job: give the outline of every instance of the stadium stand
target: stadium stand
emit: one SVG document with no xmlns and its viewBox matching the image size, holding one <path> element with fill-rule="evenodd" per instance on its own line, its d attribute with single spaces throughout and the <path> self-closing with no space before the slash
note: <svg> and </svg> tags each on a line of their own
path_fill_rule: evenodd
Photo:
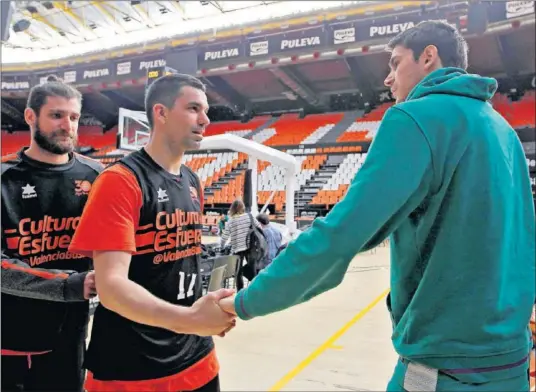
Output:
<svg viewBox="0 0 536 392">
<path fill-rule="evenodd" d="M 332 47 L 329 52 L 291 53 L 283 66 L 278 56 L 266 61 L 267 68 L 257 68 L 255 57 L 240 65 L 241 57 L 224 66 L 225 57 L 215 57 L 216 63 L 206 61 L 210 52 L 198 57 L 197 74 L 207 85 L 207 95 L 213 107 L 224 107 L 233 115 L 211 112 L 212 121 L 204 136 L 232 134 L 296 155 L 302 169 L 295 181 L 297 214 L 311 210 L 323 215 L 343 197 L 351 181 L 365 160 L 368 148 L 378 130 L 385 112 L 393 105 L 393 101 L 382 85 L 387 67 L 383 49 L 371 50 L 369 46 L 356 47 L 363 56 L 345 55 L 346 46 L 325 43 Z M 524 28 L 516 29 L 511 26 L 504 32 L 490 32 L 490 38 L 469 39 L 472 71 L 483 74 L 501 74 L 499 86 L 504 85 L 491 101 L 494 106 L 515 129 L 535 129 L 534 63 L 524 63 L 524 55 L 534 53 L 527 44 L 530 36 L 533 42 L 534 24 Z M 139 111 L 143 108 L 143 94 L 149 68 L 159 69 L 150 61 L 129 64 L 140 69 L 140 78 L 124 83 L 120 77 L 117 82 L 103 83 L 98 86 L 82 84 L 80 88 L 84 96 L 84 124 L 107 124 L 80 126 L 78 142 L 81 151 L 110 165 L 128 151 L 118 148 L 118 125 L 112 119 L 117 108 L 136 105 Z M 241 195 L 247 162 L 246 155 L 233 151 L 201 151 L 186 155 L 184 162 L 199 174 L 205 188 L 206 204 L 215 211 L 224 212 L 233 200 Z M 21 128 L 21 119 L 26 95 L 17 91 L 20 74 L 12 81 L 3 78 L 2 113 L 13 120 L 7 131 L 3 122 L 1 154 L 5 155 L 15 152 L 29 143 L 29 133 Z M 270 208 L 277 213 L 285 212 L 285 193 L 282 169 L 264 162 L 258 162 L 258 203 L 263 204 L 270 200 Z M 501 60 L 501 45 L 512 46 L 520 57 L 516 61 L 517 71 L 504 72 L 506 65 Z M 132 121 L 125 126 L 138 131 L 139 123 Z M 389 19 L 393 14 L 382 11 L 376 17 Z M 498 46 L 494 37 L 501 35 L 507 41 Z M 463 10 L 454 14 L 461 15 L 462 27 L 467 25 Z M 444 3 L 446 13 L 457 7 Z M 95 75 L 88 71 L 85 75 L 88 83 Z M 404 12 L 420 11 L 409 6 Z M 172 64 L 171 58 L 157 63 Z M 138 54 L 143 57 L 145 48 L 140 48 Z M 357 45 L 357 41 L 349 45 L 350 49 Z M 117 91 L 108 91 L 113 84 Z M 138 137 L 147 138 L 146 131 Z M 130 145 L 137 141 L 129 139 Z"/>
<path fill-rule="evenodd" d="M 297 193 L 297 209 L 312 208 L 327 211 L 343 197 L 349 185 L 366 158 L 366 152 L 362 152 L 362 146 L 354 143 L 370 142 L 374 138 L 385 112 L 392 106 L 392 102 L 386 102 L 355 120 L 336 141 L 342 145 L 326 147 L 318 143 L 343 117 L 345 113 L 331 113 L 306 116 L 300 119 L 297 113 L 284 114 L 267 128 L 259 129 L 272 118 L 268 116 L 258 116 L 247 122 L 231 121 L 211 123 L 204 134 L 209 136 L 227 133 L 248 138 L 256 142 L 277 148 L 283 146 L 283 150 L 296 156 L 301 165 L 301 171 L 295 181 Z M 184 162 L 198 174 L 204 186 L 207 205 L 225 207 L 242 194 L 247 160 L 247 155 L 235 152 L 200 153 L 186 155 Z M 493 100 L 494 107 L 517 129 L 535 126 L 535 90 L 529 90 L 516 102 L 502 94 L 497 94 Z M 282 169 L 265 162 L 258 162 L 258 203 L 262 205 L 267 202 L 274 191 L 271 206 L 276 213 L 284 212 L 285 195 Z M 108 164 L 119 158 L 113 153 L 116 149 L 117 127 L 105 132 L 98 126 L 82 126 L 79 130 L 79 146 L 93 148 L 92 156 Z M 2 130 L 2 155 L 13 153 L 29 143 L 29 133 L 24 131 L 9 133 Z"/>
<path fill-rule="evenodd" d="M 317 142 L 322 137 L 343 117 L 343 113 L 311 115 L 303 119 L 298 119 L 298 114 L 293 113 L 283 115 L 273 126 L 277 132 L 263 143 L 269 146 L 286 145 L 313 144 Z"/>
</svg>

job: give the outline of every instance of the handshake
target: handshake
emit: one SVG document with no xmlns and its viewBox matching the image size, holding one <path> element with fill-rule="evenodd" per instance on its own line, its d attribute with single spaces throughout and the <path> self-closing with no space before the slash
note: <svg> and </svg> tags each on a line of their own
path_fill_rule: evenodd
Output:
<svg viewBox="0 0 536 392">
<path fill-rule="evenodd" d="M 223 337 L 228 332 L 235 327 L 237 317 L 234 306 L 235 290 L 231 289 L 220 289 L 200 297 L 191 307 L 178 306 L 160 300 L 145 291 L 148 296 L 143 302 L 142 308 L 145 304 L 145 315 L 134 320 L 144 323 L 143 318 L 147 319 L 149 313 L 152 323 L 148 325 L 157 326 L 181 334 L 204 336 L 218 336 Z M 93 270 L 86 274 L 83 284 L 83 299 L 89 300 L 97 295 L 95 274 Z M 160 302 L 161 306 L 153 308 L 155 300 Z M 136 306 L 141 302 L 138 298 Z M 132 320 L 128 315 L 122 315 Z M 134 313 L 131 309 L 130 314 Z"/>
<path fill-rule="evenodd" d="M 212 292 L 210 292 L 196 301 L 189 309 L 189 315 L 188 322 L 190 334 L 201 336 L 216 336 L 224 337 L 226 333 L 235 327 L 237 317 L 234 306 L 235 290 L 231 289 L 222 289 Z"/>
</svg>

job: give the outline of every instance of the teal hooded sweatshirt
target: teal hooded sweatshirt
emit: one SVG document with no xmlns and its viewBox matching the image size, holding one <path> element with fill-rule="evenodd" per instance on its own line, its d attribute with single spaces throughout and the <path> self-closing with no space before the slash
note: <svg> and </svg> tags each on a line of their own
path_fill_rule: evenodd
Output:
<svg viewBox="0 0 536 392">
<path fill-rule="evenodd" d="M 340 284 L 351 261 L 357 253 L 372 248 L 389 236 L 391 240 L 391 265 L 390 294 L 387 301 L 393 324 L 392 339 L 395 349 L 401 357 L 438 369 L 481 368 L 514 363 L 527 356 L 531 344 L 528 326 L 535 299 L 535 216 L 527 163 L 521 144 L 514 130 L 493 108 L 489 101 L 497 89 L 497 82 L 493 79 L 470 74 L 459 68 L 442 68 L 428 75 L 412 90 L 405 102 L 395 105 L 387 111 L 362 167 L 353 180 L 345 196 L 326 217 L 316 219 L 312 225 L 289 244 L 287 248 L 243 290 L 236 294 L 235 306 L 239 318 L 245 320 L 279 311 L 304 302 Z"/>
</svg>

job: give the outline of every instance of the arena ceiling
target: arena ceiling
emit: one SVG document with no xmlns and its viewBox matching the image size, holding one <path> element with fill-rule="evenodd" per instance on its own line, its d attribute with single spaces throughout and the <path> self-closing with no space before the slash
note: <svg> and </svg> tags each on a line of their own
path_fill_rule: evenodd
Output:
<svg viewBox="0 0 536 392">
<path fill-rule="evenodd" d="M 367 53 L 346 57 L 342 56 L 327 60 L 320 59 L 305 61 L 298 60 L 292 64 L 214 75 L 208 74 L 201 78 L 207 85 L 212 120 L 237 118 L 241 113 L 255 114 L 293 110 L 303 110 L 307 113 L 329 111 L 363 109 L 366 102 L 378 103 L 378 97 L 385 96 L 384 80 L 388 72 L 388 54 L 384 52 Z M 512 26 L 504 30 L 466 37 L 470 46 L 469 56 L 470 72 L 493 77 L 500 79 L 502 91 L 508 91 L 525 76 L 535 74 L 535 23 L 528 23 L 516 28 Z M 107 128 L 115 125 L 119 107 L 135 110 L 143 110 L 144 86 L 138 85 L 100 91 L 84 91 L 84 103 L 85 121 L 99 121 Z M 25 125 L 22 116 L 26 99 L 2 97 L 2 126 L 9 125 L 14 129 L 24 129 Z M 303 98 L 299 92 L 305 92 L 309 99 Z M 178 3 L 169 1 L 156 3 Z"/>
<path fill-rule="evenodd" d="M 232 12 L 241 9 L 248 9 L 276 2 L 272 1 L 247 1 L 241 2 L 219 1 L 16 1 L 12 21 L 15 33 L 23 32 L 24 34 L 12 34 L 8 42 L 15 46 L 31 48 L 49 48 L 87 42 L 112 35 L 120 35 L 131 32 L 151 29 L 159 26 L 182 21 L 190 21 L 203 19 Z"/>
<path fill-rule="evenodd" d="M 388 73 L 389 53 L 383 52 L 326 60 L 321 60 L 287 65 L 276 68 L 256 69 L 250 71 L 205 77 L 210 90 L 215 90 L 236 102 L 240 102 L 258 112 L 304 108 L 314 111 L 332 110 L 331 103 L 341 96 L 354 101 L 357 108 L 365 102 L 373 101 L 385 89 L 383 82 Z M 528 24 L 519 28 L 514 28 L 500 32 L 468 37 L 470 72 L 493 77 L 514 80 L 521 75 L 533 75 L 535 71 L 535 24 Z M 296 87 L 306 90 L 317 98 L 317 102 L 303 100 L 296 92 Z"/>
<path fill-rule="evenodd" d="M 31 52 L 34 61 L 43 61 L 65 57 L 69 55 L 87 53 L 178 36 L 203 32 L 216 32 L 225 28 L 273 18 L 287 17 L 314 11 L 350 5 L 357 1 L 318 1 L 312 2 L 290 1 L 214 1 L 144 0 L 130 1 L 96 0 L 86 1 L 82 0 L 70 1 L 17 0 L 12 2 L 14 6 L 11 22 L 10 35 L 7 41 L 2 43 L 9 56 L 3 56 L 2 63 L 27 62 L 25 55 Z"/>
</svg>

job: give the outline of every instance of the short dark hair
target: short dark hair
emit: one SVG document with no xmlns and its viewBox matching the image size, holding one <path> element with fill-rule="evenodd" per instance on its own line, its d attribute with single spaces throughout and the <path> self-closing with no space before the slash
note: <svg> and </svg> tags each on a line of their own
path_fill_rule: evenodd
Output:
<svg viewBox="0 0 536 392">
<path fill-rule="evenodd" d="M 258 222 L 265 226 L 269 224 L 270 222 L 270 220 L 267 214 L 259 214 L 256 218 Z"/>
<path fill-rule="evenodd" d="M 145 109 L 150 128 L 152 128 L 154 124 L 152 110 L 155 104 L 161 104 L 168 108 L 172 108 L 176 100 L 180 95 L 182 87 L 189 86 L 198 89 L 206 93 L 206 87 L 198 78 L 185 74 L 170 74 L 161 77 L 152 82 L 146 91 L 145 102 Z"/>
<path fill-rule="evenodd" d="M 72 86 L 64 83 L 61 79 L 54 75 L 49 75 L 47 78 L 45 83 L 35 86 L 30 90 L 27 102 L 27 107 L 33 110 L 36 114 L 38 116 L 42 107 L 46 104 L 48 97 L 60 97 L 68 99 L 77 99 L 81 105 L 82 103 L 82 94 Z"/>
<path fill-rule="evenodd" d="M 387 47 L 391 52 L 395 47 L 400 45 L 413 51 L 415 60 L 417 60 L 427 46 L 433 45 L 437 48 L 439 56 L 444 67 L 456 67 L 466 70 L 468 66 L 468 45 L 464 38 L 456 28 L 446 22 L 434 20 L 421 22 L 415 26 L 399 34 L 388 43 Z"/>
</svg>

